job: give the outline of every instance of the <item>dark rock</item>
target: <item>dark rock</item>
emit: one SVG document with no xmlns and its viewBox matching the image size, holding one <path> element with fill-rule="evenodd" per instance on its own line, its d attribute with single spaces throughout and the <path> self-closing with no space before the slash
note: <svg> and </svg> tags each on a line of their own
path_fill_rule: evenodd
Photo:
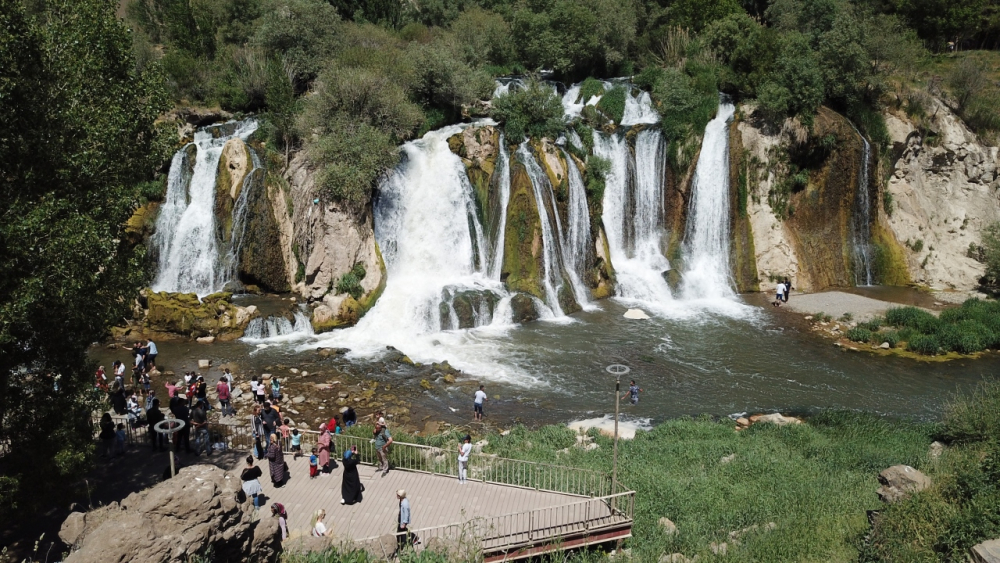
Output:
<svg viewBox="0 0 1000 563">
<path fill-rule="evenodd" d="M 539 318 L 539 314 L 535 306 L 534 300 L 526 294 L 518 293 L 512 297 L 511 301 L 512 315 L 513 322 L 518 323 L 525 323 L 537 320 Z"/>
</svg>

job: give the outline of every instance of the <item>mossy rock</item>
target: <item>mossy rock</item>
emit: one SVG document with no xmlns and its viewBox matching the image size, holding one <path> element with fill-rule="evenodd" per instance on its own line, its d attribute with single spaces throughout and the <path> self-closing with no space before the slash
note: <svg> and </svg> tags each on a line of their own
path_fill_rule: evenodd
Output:
<svg viewBox="0 0 1000 563">
<path fill-rule="evenodd" d="M 235 201 L 239 198 L 244 181 L 253 168 L 252 159 L 249 148 L 241 139 L 235 138 L 227 141 L 222 150 L 216 176 L 215 203 L 215 211 L 220 240 L 227 242 L 232 238 L 232 213 Z"/>
<path fill-rule="evenodd" d="M 449 137 L 447 141 L 450 150 L 455 154 L 461 157 L 465 157 L 466 155 L 465 144 L 463 138 L 463 134 L 460 132 Z"/>
<path fill-rule="evenodd" d="M 541 228 L 538 210 L 531 181 L 523 165 L 517 161 L 512 163 L 511 193 L 507 214 L 502 276 L 509 290 L 528 293 L 540 298 L 544 297 L 544 290 L 542 286 L 543 256 Z"/>
<path fill-rule="evenodd" d="M 145 320 L 146 329 L 155 331 L 194 336 L 217 335 L 241 330 L 236 324 L 237 314 L 236 308 L 231 302 L 232 294 L 223 292 L 206 296 L 201 302 L 195 293 L 171 293 L 163 292 L 155 293 L 150 290 L 147 297 L 148 313 Z"/>
<path fill-rule="evenodd" d="M 139 207 L 126 222 L 125 229 L 127 240 L 134 245 L 140 244 L 149 238 L 153 233 L 156 219 L 158 215 L 161 203 L 157 202 L 151 202 Z"/>
<path fill-rule="evenodd" d="M 521 324 L 537 320 L 540 316 L 538 311 L 535 305 L 535 301 L 529 296 L 522 293 L 518 293 L 512 297 L 511 301 L 512 315 L 513 322 Z"/>
<path fill-rule="evenodd" d="M 352 326 L 357 323 L 362 313 L 362 307 L 360 303 L 352 297 L 348 295 L 345 300 L 341 303 L 338 313 L 337 318 L 343 325 Z"/>
<path fill-rule="evenodd" d="M 564 282 L 557 291 L 557 297 L 560 307 L 564 314 L 571 314 L 582 310 L 582 308 L 576 299 L 574 292 L 571 285 L 568 280 L 564 280 Z"/>
<path fill-rule="evenodd" d="M 291 288 L 288 278 L 284 252 L 282 251 L 280 229 L 268 190 L 279 190 L 278 186 L 266 186 L 264 170 L 257 170 L 248 186 L 246 219 L 240 252 L 238 270 L 239 279 L 245 284 L 262 287 L 271 292 L 288 292 Z"/>
</svg>

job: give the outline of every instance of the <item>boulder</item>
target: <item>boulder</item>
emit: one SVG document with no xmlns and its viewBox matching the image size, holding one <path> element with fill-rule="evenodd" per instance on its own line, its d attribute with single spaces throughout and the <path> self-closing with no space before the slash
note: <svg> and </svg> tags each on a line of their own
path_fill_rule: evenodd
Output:
<svg viewBox="0 0 1000 563">
<path fill-rule="evenodd" d="M 658 521 L 658 525 L 662 532 L 666 535 L 672 535 L 677 533 L 677 527 L 671 520 L 666 517 L 661 517 Z"/>
<path fill-rule="evenodd" d="M 204 337 L 199 337 L 195 340 L 199 343 L 204 344 L 210 344 L 214 342 L 216 337 L 212 336 L 206 336 Z"/>
<path fill-rule="evenodd" d="M 635 320 L 644 319 L 650 319 L 649 315 L 640 309 L 629 309 L 624 313 L 623 317 L 629 319 L 637 319 Z"/>
<path fill-rule="evenodd" d="M 1000 563 L 1000 539 L 994 539 L 983 542 L 972 547 L 971 552 L 971 559 L 973 563 Z"/>
<path fill-rule="evenodd" d="M 154 332 L 165 332 L 189 336 L 200 337 L 213 335 L 225 340 L 240 337 L 249 322 L 256 314 L 256 310 L 245 309 L 232 304 L 230 293 L 218 293 L 207 296 L 199 300 L 195 293 L 173 293 L 161 292 L 157 293 L 147 290 L 147 313 L 144 321 L 145 329 Z"/>
<path fill-rule="evenodd" d="M 198 359 L 198 365 L 199 369 L 206 369 L 210 368 L 212 364 L 211 360 L 204 359 L 200 359 L 199 361 Z"/>
<path fill-rule="evenodd" d="M 907 465 L 896 465 L 883 470 L 879 475 L 878 480 L 882 485 L 877 492 L 880 499 L 887 503 L 893 503 L 906 498 L 912 493 L 921 491 L 931 486 L 931 479 L 919 471 Z"/>
<path fill-rule="evenodd" d="M 196 465 L 180 469 L 177 477 L 140 492 L 131 494 L 120 503 L 114 503 L 87 513 L 72 513 L 64 523 L 59 536 L 72 547 L 65 561 L 71 563 L 120 561 L 167 562 L 184 562 L 196 555 L 211 552 L 215 560 L 271 562 L 277 561 L 281 548 L 276 522 L 254 521 L 250 504 L 238 505 L 235 499 L 240 483 L 238 476 L 211 465 Z"/>
<path fill-rule="evenodd" d="M 772 414 L 754 415 L 749 418 L 749 422 L 752 424 L 761 423 L 771 423 L 779 426 L 783 426 L 789 424 L 801 424 L 802 420 L 795 417 L 788 417 L 784 416 L 779 413 L 770 413 Z"/>
<path fill-rule="evenodd" d="M 512 311 L 512 321 L 515 323 L 525 323 L 537 320 L 540 316 L 535 306 L 534 300 L 529 296 L 522 293 L 518 293 L 512 297 L 510 303 Z"/>
<path fill-rule="evenodd" d="M 936 441 L 931 444 L 929 449 L 928 456 L 932 459 L 936 459 L 940 457 L 943 453 L 945 448 L 944 444 L 938 441 Z"/>
</svg>

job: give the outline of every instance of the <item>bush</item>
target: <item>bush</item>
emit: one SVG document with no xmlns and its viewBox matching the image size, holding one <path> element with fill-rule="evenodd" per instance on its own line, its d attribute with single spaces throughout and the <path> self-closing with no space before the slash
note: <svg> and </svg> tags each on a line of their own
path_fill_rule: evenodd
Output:
<svg viewBox="0 0 1000 563">
<path fill-rule="evenodd" d="M 849 340 L 856 342 L 866 343 L 872 341 L 875 333 L 863 328 L 856 327 L 849 330 L 846 335 Z"/>
<path fill-rule="evenodd" d="M 343 118 L 336 122 L 328 133 L 309 145 L 308 153 L 311 160 L 319 166 L 318 184 L 323 191 L 324 195 L 333 199 L 355 204 L 362 204 L 368 201 L 371 191 L 380 177 L 399 162 L 398 149 L 392 136 L 365 123 L 356 123 Z"/>
<path fill-rule="evenodd" d="M 936 336 L 921 334 L 916 334 L 907 342 L 907 349 L 925 355 L 933 355 L 937 354 L 941 346 Z"/>
<path fill-rule="evenodd" d="M 886 313 L 885 318 L 888 325 L 899 327 L 909 327 L 925 334 L 932 334 L 936 332 L 939 327 L 940 323 L 939 319 L 930 313 L 921 309 L 914 307 L 890 308 Z"/>
<path fill-rule="evenodd" d="M 511 143 L 519 143 L 528 137 L 539 138 L 543 137 L 556 138 L 565 128 L 562 103 L 555 90 L 532 79 L 525 88 L 493 100 L 492 117 L 502 124 L 507 141 Z"/>
<path fill-rule="evenodd" d="M 944 323 L 938 333 L 938 338 L 943 349 L 964 354 L 971 354 L 983 350 L 994 342 L 995 336 L 986 326 L 974 320 L 963 320 L 956 323 L 950 324 Z"/>
<path fill-rule="evenodd" d="M 601 81 L 592 77 L 589 77 L 580 84 L 579 98 L 574 102 L 579 103 L 586 103 L 592 96 L 602 96 L 605 92 L 604 83 Z"/>
<path fill-rule="evenodd" d="M 899 343 L 901 339 L 899 333 L 896 331 L 889 331 L 885 332 L 881 332 L 876 334 L 877 339 L 883 342 L 887 342 L 891 348 L 896 348 Z"/>
<path fill-rule="evenodd" d="M 627 96 L 628 94 L 624 86 L 618 85 L 603 94 L 596 107 L 606 116 L 617 124 L 621 122 L 624 113 Z"/>
<path fill-rule="evenodd" d="M 348 293 L 355 299 L 359 299 L 365 291 L 359 282 L 365 277 L 366 273 L 363 263 L 356 263 L 351 270 L 343 275 L 337 283 L 336 288 L 336 294 Z"/>
<path fill-rule="evenodd" d="M 873 332 L 879 331 L 883 324 L 885 320 L 883 317 L 876 316 L 869 320 L 864 322 L 859 322 L 857 325 L 858 328 L 863 328 Z"/>
</svg>

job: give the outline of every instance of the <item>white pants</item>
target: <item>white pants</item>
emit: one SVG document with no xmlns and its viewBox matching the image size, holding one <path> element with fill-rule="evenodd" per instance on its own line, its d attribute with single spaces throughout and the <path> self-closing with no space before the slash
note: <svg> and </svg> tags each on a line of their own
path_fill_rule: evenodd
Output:
<svg viewBox="0 0 1000 563">
<path fill-rule="evenodd" d="M 466 481 L 467 473 L 467 461 L 458 460 L 458 466 L 459 478 L 460 482 Z"/>
</svg>

